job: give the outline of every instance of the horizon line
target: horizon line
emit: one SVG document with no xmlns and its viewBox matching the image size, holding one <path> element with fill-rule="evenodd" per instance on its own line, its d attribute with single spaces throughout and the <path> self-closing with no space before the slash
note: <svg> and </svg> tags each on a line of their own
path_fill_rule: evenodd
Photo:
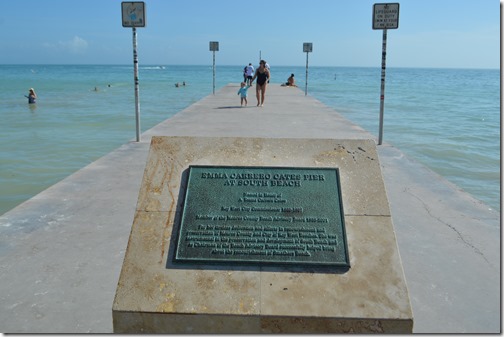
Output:
<svg viewBox="0 0 504 337">
<path fill-rule="evenodd" d="M 0 66 L 129 66 L 133 67 L 133 63 L 2 63 Z M 421 69 L 447 69 L 458 70 L 456 69 L 465 70 L 500 70 L 500 68 L 480 67 L 459 67 L 425 66 L 389 66 L 386 68 Z M 156 66 L 160 67 L 173 66 L 207 66 L 212 67 L 212 64 L 170 64 L 148 63 L 143 64 L 139 64 L 139 67 L 146 66 Z M 331 68 L 376 68 L 381 69 L 381 66 L 361 66 L 353 65 L 355 66 L 341 65 L 337 66 L 333 65 L 312 65 L 308 68 L 314 67 Z M 244 67 L 240 64 L 216 64 L 216 67 Z M 274 67 L 306 67 L 303 65 L 275 65 Z"/>
</svg>

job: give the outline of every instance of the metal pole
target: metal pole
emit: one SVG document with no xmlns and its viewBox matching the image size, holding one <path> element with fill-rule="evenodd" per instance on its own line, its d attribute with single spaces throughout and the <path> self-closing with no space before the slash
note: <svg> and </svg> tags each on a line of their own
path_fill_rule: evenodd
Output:
<svg viewBox="0 0 504 337">
<path fill-rule="evenodd" d="M 136 141 L 139 142 L 140 140 L 140 110 L 139 93 L 139 89 L 138 66 L 137 43 L 137 37 L 136 28 L 134 27 L 132 28 L 133 34 L 133 52 L 134 74 L 134 82 L 135 100 L 136 122 Z"/>
<path fill-rule="evenodd" d="M 378 145 L 382 145 L 383 131 L 384 108 L 385 79 L 386 63 L 386 51 L 387 33 L 387 29 L 383 29 L 382 55 L 382 62 L 381 81 L 380 104 L 380 113 L 379 134 Z"/>
<path fill-rule="evenodd" d="M 213 93 L 215 96 L 215 51 L 213 51 Z"/>
<path fill-rule="evenodd" d="M 305 89 L 305 96 L 307 95 L 308 77 L 308 54 L 310 53 L 306 52 L 306 72 Z"/>
</svg>

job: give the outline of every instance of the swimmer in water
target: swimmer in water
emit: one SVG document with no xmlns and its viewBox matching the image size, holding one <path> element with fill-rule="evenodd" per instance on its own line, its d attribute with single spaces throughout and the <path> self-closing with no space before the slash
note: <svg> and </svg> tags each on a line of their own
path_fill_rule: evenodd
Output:
<svg viewBox="0 0 504 337">
<path fill-rule="evenodd" d="M 31 104 L 35 104 L 37 96 L 33 88 L 30 88 L 29 90 L 29 94 L 24 96 L 27 98 L 28 98 L 28 103 Z"/>
</svg>

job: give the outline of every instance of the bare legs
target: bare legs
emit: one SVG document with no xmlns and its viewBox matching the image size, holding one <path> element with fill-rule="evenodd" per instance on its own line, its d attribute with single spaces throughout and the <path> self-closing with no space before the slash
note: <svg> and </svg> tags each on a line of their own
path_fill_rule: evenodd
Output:
<svg viewBox="0 0 504 337">
<path fill-rule="evenodd" d="M 256 85 L 256 90 L 257 106 L 262 106 L 264 105 L 265 95 L 267 84 L 267 82 L 266 82 L 262 85 Z"/>
</svg>

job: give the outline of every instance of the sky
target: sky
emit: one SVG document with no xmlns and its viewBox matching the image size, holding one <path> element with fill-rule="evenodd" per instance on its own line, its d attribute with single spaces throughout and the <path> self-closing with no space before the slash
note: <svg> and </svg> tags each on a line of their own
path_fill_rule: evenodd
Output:
<svg viewBox="0 0 504 337">
<path fill-rule="evenodd" d="M 219 41 L 219 50 L 216 54 L 216 65 L 241 65 L 258 62 L 260 56 L 271 65 L 305 66 L 307 54 L 303 52 L 303 42 L 313 43 L 313 52 L 308 54 L 310 66 L 349 66 L 380 67 L 382 51 L 382 30 L 372 30 L 373 4 L 385 1 L 353 0 L 257 0 L 253 1 L 219 0 L 145 0 L 146 27 L 137 29 L 138 63 L 148 65 L 212 65 L 213 57 L 208 45 L 210 41 Z M 1 43 L 0 64 L 133 64 L 132 29 L 121 26 L 121 0 L 0 0 L 2 7 L 0 15 Z M 398 29 L 388 29 L 387 34 L 387 67 L 472 68 L 500 68 L 500 9 L 501 3 L 497 0 L 399 0 L 400 8 Z"/>
</svg>

